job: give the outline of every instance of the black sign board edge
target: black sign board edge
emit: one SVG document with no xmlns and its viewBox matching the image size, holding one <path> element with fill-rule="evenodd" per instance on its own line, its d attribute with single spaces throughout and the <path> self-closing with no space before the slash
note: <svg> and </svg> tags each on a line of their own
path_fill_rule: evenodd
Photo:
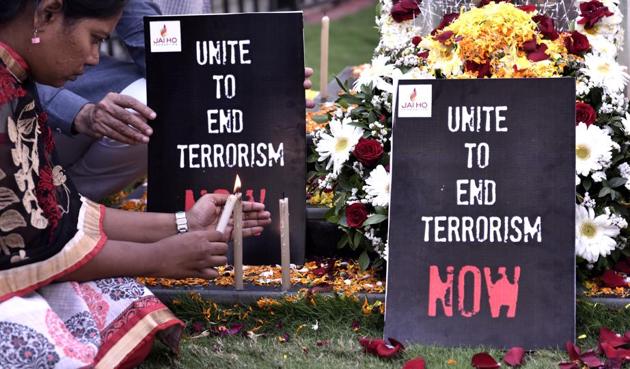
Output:
<svg viewBox="0 0 630 369">
<path fill-rule="evenodd" d="M 394 88 L 392 105 L 392 137 L 398 115 L 398 94 L 400 85 L 406 85 L 415 84 L 419 85 L 426 84 L 432 85 L 436 79 L 396 79 L 394 82 L 395 88 Z M 572 270 L 574 283 L 572 285 L 574 298 L 572 306 L 573 316 L 573 329 L 571 342 L 575 343 L 577 338 L 576 329 L 576 302 L 577 293 L 576 278 L 577 274 L 576 270 L 575 257 L 573 257 L 573 266 Z M 487 79 L 496 81 L 511 80 L 546 80 L 553 79 L 572 80 L 575 86 L 575 77 L 564 76 L 555 78 L 515 78 Z M 385 287 L 385 303 L 387 303 L 388 290 L 388 283 L 392 269 L 388 267 L 387 271 Z M 390 159 L 390 178 L 393 179 L 393 172 L 395 167 L 393 164 L 393 151 L 394 143 L 392 139 L 391 146 L 392 157 Z M 388 222 L 391 222 L 391 199 L 388 211 Z M 387 323 L 388 311 L 386 306 L 384 317 L 384 322 Z M 469 81 L 466 79 L 450 79 L 447 81 Z M 470 347 L 470 345 L 449 346 L 450 347 Z M 391 231 L 391 227 L 388 227 L 388 241 Z M 388 253 L 387 265 L 389 266 L 389 257 L 390 253 Z M 538 347 L 535 349 L 542 348 L 554 348 L 552 347 Z M 385 331 L 382 337 L 386 340 Z M 507 349 L 510 347 L 499 347 L 502 349 Z M 555 347 L 557 350 L 561 347 Z M 574 100 L 578 97 L 574 96 Z M 575 111 L 574 118 L 575 120 Z"/>
<path fill-rule="evenodd" d="M 400 85 L 413 84 L 427 84 L 431 85 L 432 80 L 414 79 L 396 79 L 394 82 L 394 87 L 392 101 L 392 132 L 391 136 L 393 139 L 393 134 L 398 116 L 398 103 L 399 89 Z M 391 181 L 393 178 L 394 165 L 393 164 L 393 155 L 395 142 L 390 139 L 390 190 L 391 188 Z M 389 276 L 393 269 L 388 267 L 387 270 L 385 285 L 385 292 L 384 301 L 387 302 L 387 295 L 389 290 L 388 286 Z M 391 194 L 390 192 L 390 205 L 388 208 L 388 223 L 391 221 Z M 387 321 L 388 312 L 387 307 L 385 307 L 384 322 Z M 391 227 L 388 227 L 388 232 L 387 239 L 389 240 L 390 238 Z M 386 263 L 389 267 L 389 257 L 390 253 L 388 252 Z M 389 242 L 388 243 L 388 249 L 390 246 Z M 383 338 L 386 339 L 384 335 Z"/>
<path fill-rule="evenodd" d="M 303 11 L 275 11 L 271 12 L 242 12 L 207 14 L 177 14 L 165 15 L 143 16 L 143 24 L 145 35 L 145 44 L 149 46 L 151 42 L 150 25 L 150 21 L 165 21 L 183 19 L 181 18 L 220 16 L 228 16 L 232 15 L 237 16 L 247 15 L 256 17 L 274 14 L 289 14 L 300 15 L 302 22 L 302 39 L 303 47 L 302 51 L 304 56 Z M 291 233 L 292 246 L 295 241 L 298 245 L 302 245 L 299 249 L 294 249 L 293 245 L 291 248 L 291 263 L 300 264 L 304 263 L 305 250 L 304 246 L 306 242 L 306 202 L 304 202 L 303 210 L 299 212 L 304 222 L 303 228 L 304 232 L 297 237 L 295 233 Z M 147 76 L 150 75 L 151 66 L 147 59 L 152 52 L 148 51 L 145 55 L 145 60 L 147 72 Z M 304 181 L 306 181 L 307 169 L 304 161 Z M 306 144 L 306 132 L 304 127 L 304 141 Z M 296 205 L 291 201 L 291 209 Z M 296 211 L 290 211 L 291 216 Z M 305 127 L 306 122 L 304 118 L 304 125 Z M 295 238 L 299 240 L 296 242 Z"/>
</svg>

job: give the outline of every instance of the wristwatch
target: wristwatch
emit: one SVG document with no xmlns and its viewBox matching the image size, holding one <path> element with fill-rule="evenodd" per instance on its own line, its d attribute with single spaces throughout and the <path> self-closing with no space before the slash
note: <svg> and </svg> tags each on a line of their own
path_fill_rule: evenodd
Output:
<svg viewBox="0 0 630 369">
<path fill-rule="evenodd" d="M 176 225 L 178 233 L 186 233 L 188 230 L 188 224 L 186 216 L 186 212 L 180 211 L 175 213 L 176 223 Z"/>
</svg>

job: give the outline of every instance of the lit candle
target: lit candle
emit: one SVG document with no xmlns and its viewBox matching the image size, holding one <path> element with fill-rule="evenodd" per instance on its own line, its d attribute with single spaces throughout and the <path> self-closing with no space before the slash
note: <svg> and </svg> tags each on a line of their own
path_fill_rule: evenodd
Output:
<svg viewBox="0 0 630 369">
<path fill-rule="evenodd" d="M 322 100 L 326 100 L 328 97 L 328 92 L 327 88 L 328 82 L 328 67 L 329 39 L 329 16 L 323 16 L 321 22 L 322 27 L 321 30 L 320 69 L 320 96 Z"/>
<path fill-rule="evenodd" d="M 234 256 L 234 264 L 235 286 L 235 290 L 243 290 L 243 218 L 243 213 L 242 208 L 241 193 L 238 192 L 233 214 L 234 220 L 233 242 Z M 238 191 L 240 191 L 239 187 Z"/>
<path fill-rule="evenodd" d="M 281 246 L 281 258 L 282 280 L 282 291 L 287 291 L 291 288 L 290 269 L 290 236 L 289 213 L 289 199 L 285 197 L 279 200 L 280 218 Z"/>
<path fill-rule="evenodd" d="M 229 220 L 232 215 L 237 199 L 237 189 L 240 193 L 241 184 L 240 177 L 237 175 L 235 180 L 234 193 L 229 196 L 223 208 L 223 210 L 219 219 L 216 230 L 222 233 L 224 232 L 229 222 Z"/>
</svg>

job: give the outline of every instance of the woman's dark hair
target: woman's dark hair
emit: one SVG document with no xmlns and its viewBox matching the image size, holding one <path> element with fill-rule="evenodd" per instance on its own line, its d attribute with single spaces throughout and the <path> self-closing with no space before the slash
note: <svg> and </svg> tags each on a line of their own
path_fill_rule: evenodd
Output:
<svg viewBox="0 0 630 369">
<path fill-rule="evenodd" d="M 82 18 L 108 18 L 117 14 L 121 11 L 126 4 L 128 0 L 63 0 L 63 12 L 65 17 L 69 20 L 74 20 Z M 25 5 L 29 2 L 39 3 L 39 0 L 0 0 L 0 24 L 14 18 Z"/>
</svg>

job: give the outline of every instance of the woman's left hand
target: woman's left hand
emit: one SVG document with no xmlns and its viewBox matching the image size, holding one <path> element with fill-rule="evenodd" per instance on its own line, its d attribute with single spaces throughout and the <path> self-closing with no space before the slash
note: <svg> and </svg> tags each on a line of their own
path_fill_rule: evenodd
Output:
<svg viewBox="0 0 630 369">
<path fill-rule="evenodd" d="M 206 194 L 199 199 L 191 209 L 186 212 L 190 231 L 194 231 L 211 229 L 212 230 L 216 229 L 218 221 L 226 201 L 229 195 L 213 194 Z M 271 223 L 271 214 L 265 210 L 264 204 L 255 202 L 242 201 L 243 211 L 243 237 L 259 236 L 263 232 L 263 227 Z"/>
</svg>

